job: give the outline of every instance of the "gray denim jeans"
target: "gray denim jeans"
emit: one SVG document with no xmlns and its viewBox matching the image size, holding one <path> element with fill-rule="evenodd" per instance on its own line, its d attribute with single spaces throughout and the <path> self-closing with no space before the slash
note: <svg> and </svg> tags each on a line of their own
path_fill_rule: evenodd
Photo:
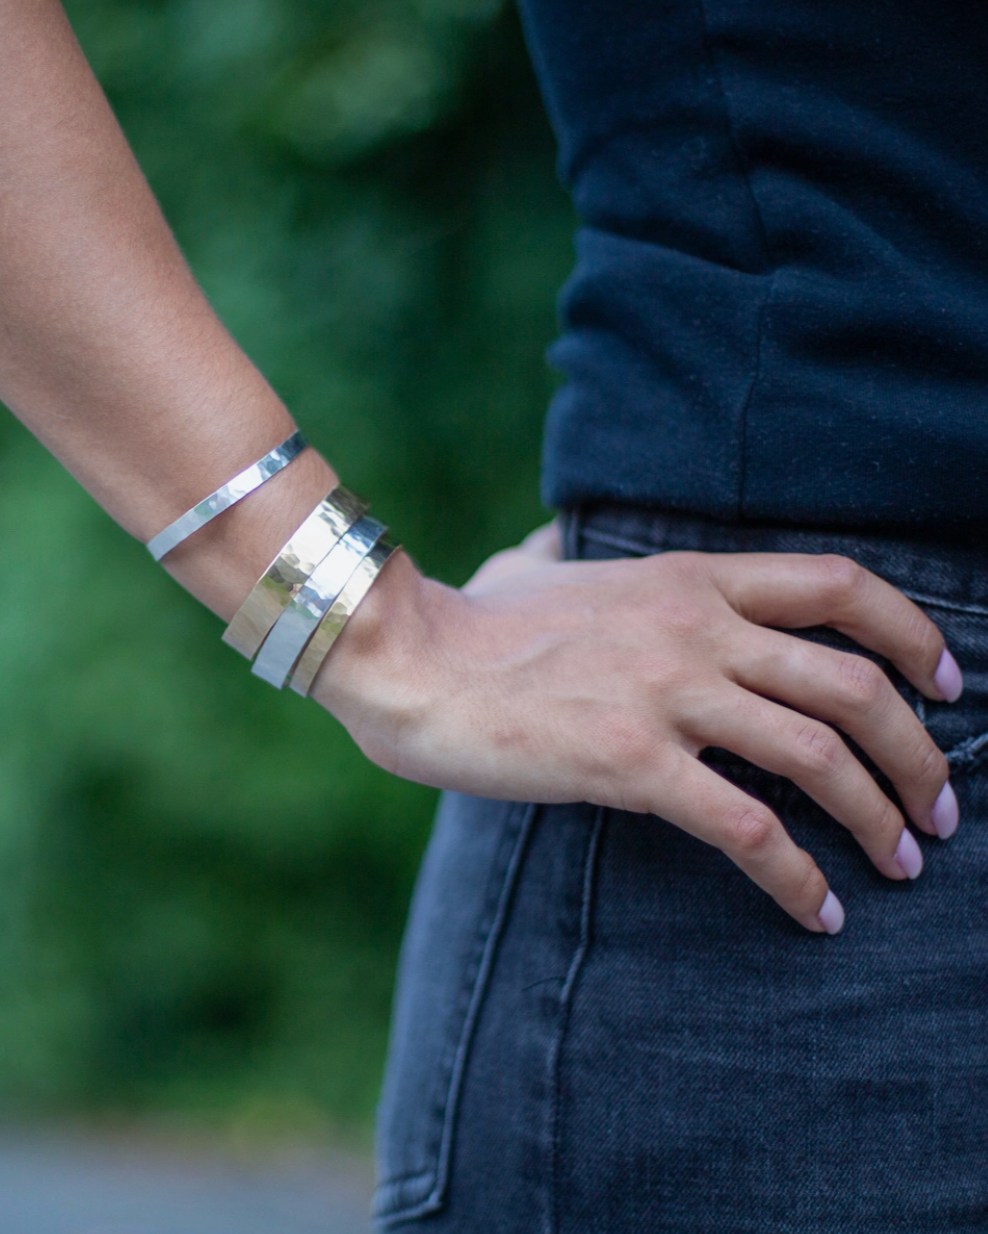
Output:
<svg viewBox="0 0 988 1234">
<path fill-rule="evenodd" d="M 848 911 L 846 928 L 834 938 L 802 931 L 720 853 L 656 818 L 582 805 L 542 807 L 445 796 L 417 886 L 401 962 L 389 1062 L 379 1116 L 378 1228 L 426 1234 L 851 1234 L 988 1229 L 988 547 L 819 531 L 737 526 L 638 509 L 600 508 L 567 516 L 568 555 L 601 558 L 675 550 L 839 552 L 855 558 L 914 598 L 941 627 L 966 676 L 959 704 L 930 704 L 889 668 L 895 682 L 950 760 L 962 816 L 958 833 L 946 843 L 919 836 L 927 867 L 916 883 L 893 883 L 879 876 L 853 839 L 790 783 L 715 749 L 704 760 L 777 811 L 798 842 L 814 853 Z M 850 647 L 830 630 L 804 636 Z"/>
</svg>

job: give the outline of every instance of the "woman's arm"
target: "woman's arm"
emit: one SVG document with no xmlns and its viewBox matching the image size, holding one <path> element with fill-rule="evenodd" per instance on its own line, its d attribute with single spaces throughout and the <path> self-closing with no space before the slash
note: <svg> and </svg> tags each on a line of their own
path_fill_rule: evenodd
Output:
<svg viewBox="0 0 988 1234">
<path fill-rule="evenodd" d="M 57 0 L 0 0 L 0 396 L 119 523 L 143 541 L 291 433 L 293 421 L 279 399 L 219 322 L 189 271 Z M 288 535 L 331 487 L 335 477 L 311 449 L 284 472 L 168 556 L 164 564 L 180 582 L 224 618 L 229 618 Z"/>
<path fill-rule="evenodd" d="M 799 640 L 772 628 L 830 624 L 888 658 L 930 699 L 956 698 L 961 679 L 936 627 L 904 596 L 847 560 L 796 556 L 672 554 L 640 561 L 559 563 L 547 535 L 490 563 L 462 593 L 422 578 L 404 554 L 393 557 L 322 667 L 313 692 L 377 762 L 406 777 L 483 795 L 551 802 L 581 800 L 657 814 L 720 848 L 810 931 L 840 928 L 824 875 L 770 811 L 697 761 L 704 746 L 723 746 L 799 784 L 855 836 L 876 867 L 893 880 L 916 876 L 923 861 L 899 811 L 838 736 L 838 728 L 853 738 L 889 776 L 910 818 L 925 832 L 947 836 L 957 821 L 945 761 L 913 713 L 872 661 Z M 120 523 L 144 541 L 289 434 L 292 419 L 219 322 L 195 284 L 55 0 L 0 0 L 0 396 Z M 274 479 L 171 552 L 164 563 L 177 579 L 224 618 L 231 616 L 276 551 L 335 481 L 327 464 L 308 450 Z"/>
</svg>

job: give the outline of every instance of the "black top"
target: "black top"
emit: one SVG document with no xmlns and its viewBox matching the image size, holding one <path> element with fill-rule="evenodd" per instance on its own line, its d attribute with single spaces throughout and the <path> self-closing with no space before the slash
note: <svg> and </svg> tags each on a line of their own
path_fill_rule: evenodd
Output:
<svg viewBox="0 0 988 1234">
<path fill-rule="evenodd" d="M 718 516 L 822 524 L 944 526 L 988 521 L 988 4 L 923 0 L 520 0 L 533 57 L 560 146 L 560 172 L 581 217 L 576 268 L 561 298 L 563 332 L 550 357 L 567 379 L 549 409 L 544 494 L 552 506 L 601 497 L 654 504 Z"/>
</svg>

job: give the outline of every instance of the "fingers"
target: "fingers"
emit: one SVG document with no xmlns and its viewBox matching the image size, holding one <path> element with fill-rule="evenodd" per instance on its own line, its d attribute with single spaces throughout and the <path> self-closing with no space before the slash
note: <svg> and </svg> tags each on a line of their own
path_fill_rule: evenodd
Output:
<svg viewBox="0 0 988 1234">
<path fill-rule="evenodd" d="M 561 560 L 562 549 L 560 528 L 557 520 L 532 531 L 518 546 L 496 553 L 484 563 L 462 589 L 466 595 L 480 595 L 505 582 L 517 579 L 520 575 L 538 571 Z"/>
<path fill-rule="evenodd" d="M 540 527 L 524 538 L 519 546 L 520 550 L 546 562 L 560 561 L 562 556 L 562 545 L 561 530 L 558 520 L 554 519 L 549 523 Z"/>
<path fill-rule="evenodd" d="M 963 689 L 960 672 L 935 624 L 922 611 L 895 588 L 848 558 L 832 555 L 775 554 L 715 554 L 710 559 L 716 583 L 736 611 L 756 625 L 792 628 L 826 625 L 836 628 L 863 646 L 889 659 L 909 681 L 931 699 L 954 701 Z"/>
<path fill-rule="evenodd" d="M 948 786 L 948 763 L 916 716 L 879 667 L 865 657 L 837 651 L 769 630 L 759 630 L 753 639 L 747 641 L 734 676 L 740 685 L 837 726 L 859 745 L 892 782 L 910 819 L 923 831 L 946 838 L 957 827 L 956 803 Z"/>
<path fill-rule="evenodd" d="M 887 877 L 897 880 L 917 877 L 922 869 L 922 854 L 915 840 L 905 828 L 902 815 L 833 729 L 820 722 L 739 689 L 733 699 L 711 716 L 706 727 L 712 743 L 735 752 L 768 771 L 787 777 L 853 834 L 876 867 Z"/>
<path fill-rule="evenodd" d="M 772 811 L 670 743 L 658 775 L 649 808 L 657 814 L 724 852 L 738 867 L 805 928 L 814 932 L 836 933 L 843 923 L 843 910 L 812 857 L 796 845 Z"/>
</svg>

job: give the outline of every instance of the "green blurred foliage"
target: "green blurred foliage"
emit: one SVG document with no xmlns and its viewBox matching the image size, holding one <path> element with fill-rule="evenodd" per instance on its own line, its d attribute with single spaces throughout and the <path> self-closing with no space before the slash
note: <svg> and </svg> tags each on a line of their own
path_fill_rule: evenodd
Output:
<svg viewBox="0 0 988 1234">
<path fill-rule="evenodd" d="M 263 686 L 219 640 L 220 624 L 174 585 L 10 418 L 0 432 L 0 1096 L 8 1110 L 175 1111 L 237 1125 L 277 1123 L 367 1126 L 380 1074 L 393 969 L 406 903 L 434 804 L 433 792 L 394 780 L 365 761 L 339 726 L 315 706 Z M 456 584 L 490 551 L 516 540 L 545 517 L 537 501 L 538 442 L 550 381 L 542 356 L 553 331 L 554 293 L 569 264 L 570 209 L 553 178 L 553 151 L 513 12 L 493 0 L 70 0 L 69 15 L 192 265 L 218 312 L 351 486 L 367 493 L 427 570 Z"/>
</svg>

